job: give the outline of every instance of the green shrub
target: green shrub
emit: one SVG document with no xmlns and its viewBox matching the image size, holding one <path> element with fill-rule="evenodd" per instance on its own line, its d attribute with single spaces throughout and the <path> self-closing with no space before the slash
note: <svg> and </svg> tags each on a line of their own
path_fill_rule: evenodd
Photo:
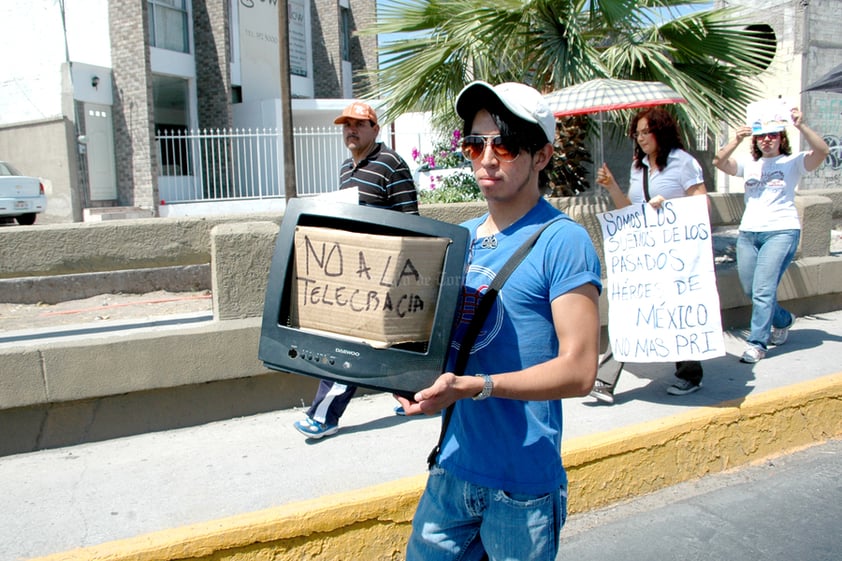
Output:
<svg viewBox="0 0 842 561">
<path fill-rule="evenodd" d="M 461 133 L 457 128 L 446 138 L 437 142 L 430 153 L 423 154 L 417 149 L 413 149 L 413 159 L 419 165 L 418 171 L 429 172 L 429 185 L 422 185 L 419 191 L 419 203 L 447 203 L 481 201 L 483 198 L 468 162 L 462 154 L 460 149 Z M 451 172 L 452 168 L 461 168 L 455 173 Z M 439 175 L 436 170 L 448 170 Z"/>
<path fill-rule="evenodd" d="M 467 167 L 465 171 L 443 177 L 440 181 L 440 184 L 433 189 L 419 191 L 419 202 L 424 203 L 447 203 L 480 201 L 484 200 L 482 194 L 474 176 L 470 169 Z"/>
</svg>

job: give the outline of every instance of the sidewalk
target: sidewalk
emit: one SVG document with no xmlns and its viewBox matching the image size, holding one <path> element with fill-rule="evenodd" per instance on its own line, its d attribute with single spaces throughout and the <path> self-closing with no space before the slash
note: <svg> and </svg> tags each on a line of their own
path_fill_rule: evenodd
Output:
<svg viewBox="0 0 842 561">
<path fill-rule="evenodd" d="M 308 442 L 292 428 L 293 421 L 301 417 L 305 406 L 199 426 L 0 458 L 0 521 L 0 560 L 25 559 L 282 505 L 424 474 L 426 456 L 438 436 L 439 418 L 406 418 L 393 415 L 394 400 L 386 394 L 356 398 L 349 407 L 338 435 L 320 441 Z M 705 362 L 704 389 L 682 398 L 666 395 L 673 369 L 668 364 L 630 364 L 619 383 L 614 406 L 599 405 L 591 398 L 565 400 L 565 440 L 601 433 L 679 414 L 839 372 L 842 353 L 842 311 L 799 318 L 786 345 L 771 350 L 767 358 L 754 366 L 737 362 L 743 347 L 742 332 L 726 332 L 727 356 Z"/>
</svg>

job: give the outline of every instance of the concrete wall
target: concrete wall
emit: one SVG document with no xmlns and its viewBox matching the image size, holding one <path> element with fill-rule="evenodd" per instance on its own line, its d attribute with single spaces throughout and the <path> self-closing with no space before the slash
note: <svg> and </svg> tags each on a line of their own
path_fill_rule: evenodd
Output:
<svg viewBox="0 0 842 561">
<path fill-rule="evenodd" d="M 78 154 L 70 148 L 77 146 L 73 123 L 64 117 L 41 121 L 25 123 L 0 127 L 0 159 L 10 162 L 24 174 L 42 178 L 47 198 L 47 210 L 36 218 L 36 224 L 62 223 L 82 220 L 82 198 L 79 192 Z"/>
<path fill-rule="evenodd" d="M 72 224 L 58 224 L 34 228 L 0 228 L 0 279 L 183 265 L 211 263 L 211 229 L 222 224 L 241 224 L 255 222 L 269 222 L 280 225 L 282 215 L 265 213 L 244 215 L 119 220 L 96 223 Z M 804 238 L 809 238 L 805 256 L 825 255 L 827 251 L 810 232 L 828 230 L 818 238 L 823 241 L 831 231 L 825 221 L 828 217 L 836 224 L 842 223 L 842 189 L 811 190 L 796 199 L 803 216 Z M 584 224 L 592 234 L 596 246 L 601 245 L 601 233 L 592 216 L 594 212 L 602 212 L 613 208 L 608 197 L 590 195 L 577 197 L 554 199 L 553 204 Z M 710 197 L 712 227 L 737 225 L 744 209 L 743 194 L 712 193 Z M 421 207 L 422 215 L 447 222 L 458 223 L 486 212 L 484 202 L 456 204 L 428 204 Z M 826 197 L 829 207 L 818 206 L 804 214 L 805 204 L 820 202 L 806 197 Z"/>
<path fill-rule="evenodd" d="M 95 223 L 61 224 L 31 228 L 0 228 L 0 279 L 112 271 L 183 265 L 209 264 L 211 260 L 211 229 L 220 224 L 259 221 L 274 221 L 279 224 L 282 217 L 275 215 L 249 215 L 248 217 L 228 216 L 200 218 L 167 218 L 120 220 Z"/>
<path fill-rule="evenodd" d="M 748 21 L 768 24 L 777 38 L 776 53 L 769 67 L 757 76 L 758 99 L 774 99 L 780 97 L 792 100 L 802 109 L 807 124 L 827 141 L 830 146 L 842 146 L 842 121 L 839 117 L 842 106 L 842 95 L 828 92 L 803 92 L 804 88 L 837 65 L 842 59 L 842 38 L 838 30 L 839 0 L 834 0 L 717 0 L 716 7 L 734 8 L 738 16 Z M 800 184 L 802 191 L 839 187 L 842 183 L 842 153 L 834 152 L 815 172 L 805 175 Z M 718 191 L 743 191 L 743 180 L 720 173 L 714 174 Z M 794 152 L 808 148 L 796 129 L 789 127 L 787 132 Z M 716 140 L 720 146 L 733 137 L 735 128 L 725 128 L 723 137 Z M 750 143 L 744 142 L 734 155 L 738 158 L 748 156 Z"/>
<path fill-rule="evenodd" d="M 842 61 L 842 38 L 836 18 L 827 14 L 839 13 L 840 7 L 838 0 L 812 0 L 806 8 L 804 47 L 804 60 L 802 72 L 803 87 L 805 87 L 828 72 Z M 834 92 L 805 92 L 802 96 L 802 108 L 808 120 L 808 125 L 822 135 L 833 151 L 829 157 L 819 169 L 809 175 L 808 182 L 804 184 L 809 188 L 813 187 L 842 188 L 842 118 L 842 95 Z"/>
</svg>

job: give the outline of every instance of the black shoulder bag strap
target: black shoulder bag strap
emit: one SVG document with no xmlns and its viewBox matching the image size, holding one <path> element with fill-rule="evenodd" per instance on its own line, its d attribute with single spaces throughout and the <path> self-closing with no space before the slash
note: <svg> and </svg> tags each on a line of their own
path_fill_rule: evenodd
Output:
<svg viewBox="0 0 842 561">
<path fill-rule="evenodd" d="M 542 233 L 548 226 L 560 218 L 556 218 L 544 224 L 513 254 L 496 275 L 478 303 L 474 314 L 461 341 L 453 373 L 460 376 L 464 374 L 469 355 L 484 322 L 502 286 L 531 250 Z M 438 442 L 430 453 L 427 460 L 429 468 L 433 466 L 440 451 L 454 408 L 454 403 L 445 410 Z"/>
<path fill-rule="evenodd" d="M 644 198 L 645 202 L 649 202 L 650 198 L 649 189 L 649 166 L 644 166 L 643 173 L 643 188 Z"/>
</svg>

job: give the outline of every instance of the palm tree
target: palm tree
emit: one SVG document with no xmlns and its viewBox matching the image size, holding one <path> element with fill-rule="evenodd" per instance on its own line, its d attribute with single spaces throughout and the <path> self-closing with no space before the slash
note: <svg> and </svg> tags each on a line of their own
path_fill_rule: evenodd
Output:
<svg viewBox="0 0 842 561">
<path fill-rule="evenodd" d="M 686 13 L 702 0 L 495 0 L 392 0 L 380 10 L 377 23 L 362 33 L 398 33 L 405 37 L 380 46 L 382 66 L 372 73 L 369 94 L 388 101 L 387 119 L 408 111 L 431 111 L 436 126 L 446 130 L 456 122 L 452 104 L 463 85 L 477 78 L 491 82 L 520 81 L 547 92 L 598 77 L 662 81 L 689 101 L 675 108 L 683 129 L 717 131 L 722 121 L 733 123 L 743 120 L 745 104 L 759 97 L 755 74 L 765 69 L 774 54 L 775 40 L 769 27 L 738 19 L 735 11 L 717 8 Z"/>
</svg>

